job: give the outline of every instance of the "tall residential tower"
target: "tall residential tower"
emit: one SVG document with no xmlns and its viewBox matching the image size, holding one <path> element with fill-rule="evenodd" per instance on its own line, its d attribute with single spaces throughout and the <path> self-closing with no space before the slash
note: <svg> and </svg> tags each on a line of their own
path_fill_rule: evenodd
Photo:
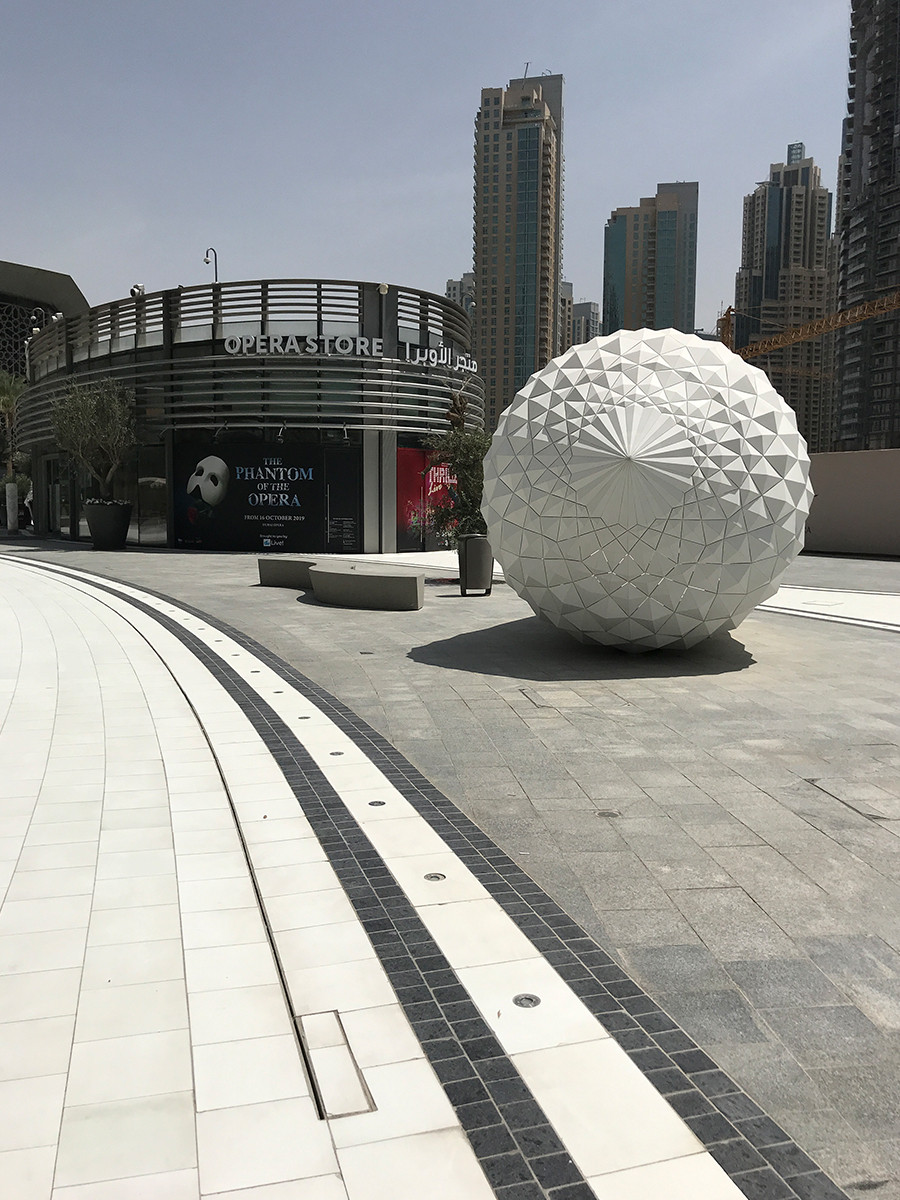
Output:
<svg viewBox="0 0 900 1200">
<path fill-rule="evenodd" d="M 531 375 L 559 351 L 562 216 L 563 77 L 555 74 L 511 80 L 506 88 L 483 88 L 475 131 L 474 245 L 475 307 L 473 317 L 476 353 L 486 392 L 486 421 L 488 429 L 495 428 L 501 412 Z"/>
<path fill-rule="evenodd" d="M 803 143 L 789 144 L 785 162 L 771 164 L 768 179 L 744 198 L 741 265 L 735 278 L 735 349 L 740 349 L 757 338 L 777 335 L 784 330 L 819 318 L 834 310 L 834 282 L 831 234 L 832 195 L 821 183 L 820 170 L 806 154 Z M 831 395 L 831 338 L 817 338 L 796 343 L 752 361 L 766 371 L 773 386 L 796 412 L 799 429 L 814 452 L 832 449 Z"/>
<path fill-rule="evenodd" d="M 576 345 L 582 344 L 600 335 L 601 331 L 601 318 L 600 305 L 594 301 L 581 301 L 574 304 L 573 309 L 572 343 Z"/>
<path fill-rule="evenodd" d="M 687 333 L 694 331 L 696 275 L 698 188 L 697 182 L 659 183 L 655 197 L 641 199 L 639 206 L 613 210 L 604 232 L 603 335 L 622 329 L 655 329 L 674 328 Z"/>
<path fill-rule="evenodd" d="M 839 241 L 838 306 L 840 310 L 900 289 L 900 40 L 900 0 L 853 0 L 851 10 L 849 84 L 838 190 L 837 236 Z M 836 382 L 837 450 L 900 448 L 900 310 L 840 330 L 836 335 Z"/>
</svg>

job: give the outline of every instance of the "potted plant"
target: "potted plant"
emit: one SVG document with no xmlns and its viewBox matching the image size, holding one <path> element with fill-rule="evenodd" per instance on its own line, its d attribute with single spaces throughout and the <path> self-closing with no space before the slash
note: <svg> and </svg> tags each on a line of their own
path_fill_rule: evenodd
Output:
<svg viewBox="0 0 900 1200">
<path fill-rule="evenodd" d="M 0 371 L 0 411 L 4 419 L 5 451 L 6 462 L 5 495 L 7 536 L 12 537 L 17 536 L 19 529 L 19 508 L 21 480 L 17 474 L 14 452 L 14 433 L 15 409 L 18 398 L 27 386 L 27 381 L 6 371 Z M 27 492 L 27 480 L 24 488 Z"/>
<path fill-rule="evenodd" d="M 110 377 L 89 383 L 71 383 L 62 397 L 53 402 L 54 435 L 59 449 L 89 473 L 99 495 L 84 498 L 84 509 L 94 549 L 120 549 L 124 547 L 131 516 L 131 503 L 113 498 L 112 485 L 115 476 L 135 446 L 134 392 Z"/>
<path fill-rule="evenodd" d="M 432 464 L 445 463 L 450 469 L 451 478 L 455 478 L 444 499 L 429 508 L 427 519 L 429 529 L 448 544 L 458 550 L 460 573 L 460 591 L 464 597 L 471 589 L 490 595 L 493 575 L 493 556 L 487 537 L 487 528 L 480 509 L 483 489 L 483 461 L 491 442 L 491 435 L 482 430 L 465 429 L 465 415 L 468 402 L 463 390 L 452 393 L 447 415 L 449 428 L 445 433 L 427 438 L 424 443 Z"/>
</svg>

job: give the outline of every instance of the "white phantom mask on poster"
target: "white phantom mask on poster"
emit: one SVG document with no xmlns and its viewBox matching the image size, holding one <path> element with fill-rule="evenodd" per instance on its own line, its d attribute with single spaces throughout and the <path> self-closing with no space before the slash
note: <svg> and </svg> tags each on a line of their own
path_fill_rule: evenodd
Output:
<svg viewBox="0 0 900 1200">
<path fill-rule="evenodd" d="M 198 463 L 188 483 L 187 490 L 188 495 L 199 491 L 200 496 L 211 508 L 221 503 L 226 494 L 230 478 L 230 472 L 226 463 L 218 456 L 207 456 Z"/>
</svg>

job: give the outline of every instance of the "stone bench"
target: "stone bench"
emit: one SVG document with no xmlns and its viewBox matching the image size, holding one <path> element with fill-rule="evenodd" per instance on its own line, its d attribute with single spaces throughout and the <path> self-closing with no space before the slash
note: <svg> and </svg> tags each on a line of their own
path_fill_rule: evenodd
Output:
<svg viewBox="0 0 900 1200">
<path fill-rule="evenodd" d="M 424 574 L 382 565 L 331 561 L 310 565 L 309 575 L 316 599 L 322 603 L 355 608 L 405 611 L 421 609 L 424 603 Z"/>
<path fill-rule="evenodd" d="M 307 558 L 291 559 L 275 557 L 258 558 L 259 581 L 261 586 L 292 588 L 296 590 L 310 590 L 312 586 L 309 573 L 316 560 Z"/>
</svg>

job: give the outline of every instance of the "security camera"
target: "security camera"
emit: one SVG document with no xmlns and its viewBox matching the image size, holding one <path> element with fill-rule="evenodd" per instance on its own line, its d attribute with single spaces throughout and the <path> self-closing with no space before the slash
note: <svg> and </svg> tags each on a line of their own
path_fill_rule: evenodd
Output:
<svg viewBox="0 0 900 1200">
<path fill-rule="evenodd" d="M 139 298 L 145 294 L 145 288 L 143 284 L 134 284 L 130 290 L 130 295 L 134 298 Z"/>
<path fill-rule="evenodd" d="M 204 257 L 204 263 L 208 265 L 211 261 L 208 255 Z"/>
</svg>

